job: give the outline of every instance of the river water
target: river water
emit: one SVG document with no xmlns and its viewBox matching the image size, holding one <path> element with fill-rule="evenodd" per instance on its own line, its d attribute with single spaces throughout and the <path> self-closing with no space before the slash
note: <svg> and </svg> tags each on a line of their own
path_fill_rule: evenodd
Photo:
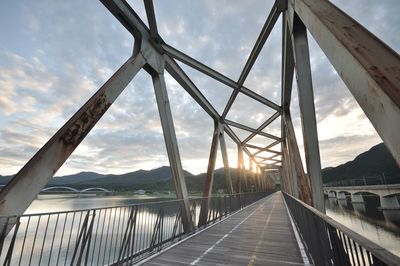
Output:
<svg viewBox="0 0 400 266">
<path fill-rule="evenodd" d="M 345 207 L 340 205 L 335 199 L 326 199 L 326 214 L 335 220 L 363 236 L 388 250 L 394 254 L 400 257 L 400 226 L 393 223 L 385 219 L 381 212 L 376 211 L 364 213 L 356 211 L 350 206 Z"/>
<path fill-rule="evenodd" d="M 400 227 L 390 222 L 385 220 L 384 216 L 380 213 L 367 214 L 355 211 L 351 208 L 341 206 L 336 200 L 326 200 L 327 215 L 331 217 L 349 228 L 381 246 L 400 257 Z M 118 206 L 124 206 L 137 203 L 154 201 L 155 202 L 173 199 L 171 195 L 157 195 L 153 196 L 143 195 L 124 195 L 102 196 L 98 197 L 93 195 L 91 196 L 86 195 L 79 197 L 71 195 L 39 195 L 38 199 L 33 202 L 25 214 L 55 212 L 96 208 Z M 149 225 L 155 223 L 157 214 L 155 210 L 147 209 L 142 211 L 142 216 L 152 218 L 149 220 L 143 219 L 138 217 L 138 227 L 142 222 L 145 228 Z M 129 215 L 129 211 L 124 209 L 119 209 L 118 215 L 116 210 L 103 213 L 102 216 L 110 220 L 122 217 L 126 217 L 120 220 L 127 220 Z M 35 223 L 42 227 L 46 225 L 45 220 L 41 221 L 32 220 L 30 221 L 32 229 L 26 230 L 29 234 L 36 235 L 35 230 Z M 150 241 L 148 236 L 151 236 L 153 226 L 150 226 L 141 233 L 144 236 L 143 247 Z M 24 249 L 28 250 L 27 255 L 20 254 L 23 266 L 25 260 L 30 262 L 31 247 Z M 52 265 L 55 258 L 50 255 L 43 255 Z M 17 238 L 16 247 L 22 246 L 24 237 L 20 239 Z M 103 222 L 96 220 L 96 223 L 108 227 L 109 222 Z M 68 220 L 67 229 L 70 224 L 71 230 L 75 227 L 74 223 Z M 170 223 L 172 224 L 176 217 L 171 214 Z M 46 220 L 51 220 L 50 224 L 54 224 L 55 216 Z M 61 222 L 54 229 L 54 233 L 60 228 Z M 22 223 L 20 232 L 24 232 L 24 223 Z M 122 237 L 122 226 L 120 232 L 115 235 Z M 113 253 L 109 253 L 107 257 L 117 256 Z M 43 239 L 43 243 L 47 243 L 46 237 L 44 234 Z M 67 254 L 58 255 L 58 256 L 67 258 Z M 82 213 L 79 219 L 83 221 L 84 217 Z M 60 240 L 63 246 L 66 241 Z M 70 214 L 67 219 L 72 219 Z M 42 258 L 42 250 L 39 254 Z M 94 246 L 92 249 L 98 251 Z M 99 246 L 106 250 L 106 247 Z M 56 262 L 58 263 L 58 257 Z"/>
</svg>

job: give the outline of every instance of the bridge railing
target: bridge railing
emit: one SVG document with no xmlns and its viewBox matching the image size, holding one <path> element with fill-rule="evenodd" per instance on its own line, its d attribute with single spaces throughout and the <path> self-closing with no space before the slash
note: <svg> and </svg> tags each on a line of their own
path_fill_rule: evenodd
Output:
<svg viewBox="0 0 400 266">
<path fill-rule="evenodd" d="M 283 192 L 286 203 L 305 244 L 313 260 L 315 265 L 400 265 L 400 258 L 394 255 L 388 251 L 346 227 L 312 207 Z"/>
<path fill-rule="evenodd" d="M 171 244 L 184 236 L 181 214 L 184 205 L 181 199 L 161 202 L 156 202 L 114 207 L 34 214 L 6 217 L 0 217 L 1 221 L 11 225 L 13 229 L 7 234 L 5 229 L 0 236 L 0 264 L 5 265 L 117 265 L 134 263 Z M 271 193 L 250 193 L 210 197 L 210 207 L 206 222 L 207 225 L 227 216 L 261 198 Z M 201 204 L 204 198 L 193 198 L 189 200 L 192 218 L 196 230 L 198 225 Z"/>
</svg>

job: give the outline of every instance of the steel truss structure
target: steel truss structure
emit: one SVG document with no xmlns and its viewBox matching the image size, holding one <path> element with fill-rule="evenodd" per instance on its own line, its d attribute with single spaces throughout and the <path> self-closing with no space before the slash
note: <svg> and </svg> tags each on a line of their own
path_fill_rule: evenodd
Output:
<svg viewBox="0 0 400 266">
<path fill-rule="evenodd" d="M 166 70 L 215 122 L 206 178 L 202 197 L 209 198 L 212 188 L 217 149 L 221 148 L 229 195 L 253 188 L 260 192 L 272 187 L 271 173 L 279 173 L 283 190 L 324 212 L 321 170 L 307 34 L 308 29 L 318 44 L 351 92 L 399 164 L 400 160 L 400 139 L 398 135 L 400 128 L 400 56 L 354 20 L 328 1 L 322 0 L 276 0 L 237 81 L 233 80 L 164 42 L 159 34 L 152 0 L 144 0 L 149 28 L 145 24 L 125 0 L 100 0 L 105 6 L 135 38 L 133 54 L 112 76 L 33 157 L 14 177 L 0 193 L 0 215 L 21 215 L 44 186 L 67 159 L 142 67 L 151 75 L 177 198 L 183 200 L 182 220 L 186 233 L 194 228 L 191 220 L 188 196 L 164 76 Z M 243 85 L 279 17 L 282 16 L 282 60 L 281 105 L 276 104 Z M 256 129 L 225 119 L 240 92 L 276 112 Z M 230 97 L 222 113 L 218 113 L 179 65 L 177 61 L 189 66 L 233 89 Z M 296 76 L 306 159 L 306 174 L 302 163 L 290 113 L 290 107 L 294 72 Z M 238 145 L 238 177 L 234 186 L 231 178 L 225 141 L 225 133 Z M 281 135 L 277 137 L 262 130 L 281 116 Z M 250 158 L 250 165 L 256 165 L 258 174 L 249 177 L 244 169 L 243 152 Z M 247 143 L 256 136 L 261 136 L 273 140 L 271 144 L 261 147 Z M 199 225 L 206 220 L 210 202 L 206 200 L 202 205 Z M 243 141 L 233 131 L 232 126 L 250 132 Z M 265 151 L 274 155 L 268 157 L 259 156 Z M 279 145 L 281 150 L 270 149 Z M 256 149 L 253 153 L 248 149 Z M 241 188 L 242 182 L 246 188 Z"/>
</svg>

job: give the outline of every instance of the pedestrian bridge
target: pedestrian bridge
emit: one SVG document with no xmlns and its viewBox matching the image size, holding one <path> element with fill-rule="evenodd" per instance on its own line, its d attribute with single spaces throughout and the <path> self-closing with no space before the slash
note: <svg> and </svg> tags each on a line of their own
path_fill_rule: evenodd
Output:
<svg viewBox="0 0 400 266">
<path fill-rule="evenodd" d="M 191 218 L 195 227 L 190 232 L 186 232 L 182 216 L 184 209 L 184 200 L 177 200 L 104 208 L 24 215 L 17 217 L 1 217 L 7 224 L 14 223 L 7 236 L 3 236 L 0 262 L 4 265 L 154 265 L 322 265 L 329 261 L 334 265 L 399 265 L 400 259 L 389 252 L 336 222 L 322 213 L 286 193 L 267 191 L 262 192 L 189 199 Z M 201 207 L 205 202 L 209 202 L 209 209 L 205 221 L 201 220 Z"/>
<path fill-rule="evenodd" d="M 81 193 L 100 192 L 110 193 L 113 192 L 109 190 L 104 188 L 98 187 L 94 187 L 86 188 L 81 190 L 74 188 L 66 186 L 55 186 L 51 187 L 47 187 L 41 190 L 41 192 L 48 192 L 67 193 L 77 193 L 81 194 Z"/>
<path fill-rule="evenodd" d="M 205 265 L 223 264 L 227 260 L 233 264 L 297 265 L 311 263 L 317 265 L 400 265 L 399 258 L 329 218 L 325 214 L 321 167 L 308 39 L 308 33 L 312 36 L 352 94 L 399 165 L 400 163 L 400 84 L 400 56 L 357 22 L 327 0 L 276 0 L 245 63 L 239 77 L 232 79 L 166 43 L 159 33 L 155 9 L 151 0 L 144 0 L 144 12 L 148 18 L 145 23 L 126 0 L 101 0 L 105 7 L 134 38 L 133 54 L 110 78 L 48 141 L 23 167 L 0 192 L 0 260 L 6 265 L 66 265 L 127 265 L 136 263 L 165 248 L 170 249 L 144 263 L 156 265 L 183 263 Z M 169 202 L 32 215 L 23 215 L 26 209 L 142 68 L 151 77 L 177 200 Z M 193 99 L 214 122 L 207 172 L 204 182 L 202 198 L 191 199 L 188 194 L 165 79 L 166 71 Z M 274 27 L 282 27 L 282 60 L 280 94 L 280 102 L 276 103 L 244 85 L 247 78 Z M 182 63 L 231 89 L 231 94 L 222 112 L 217 111 L 184 70 Z M 254 104 L 261 104 L 273 114 L 255 128 L 226 118 L 239 95 L 249 98 Z M 293 125 L 291 113 L 292 85 L 296 72 L 297 94 L 304 147 L 305 166 L 302 161 Z M 216 158 L 219 145 L 224 165 L 227 196 L 212 197 Z M 237 145 L 237 164 L 235 179 L 231 174 L 225 140 L 226 135 Z M 276 120 L 280 125 L 280 134 L 276 135 L 269 126 Z M 277 188 L 282 188 L 282 194 L 278 192 L 269 196 Z M 248 133 L 244 137 L 237 134 L 238 130 Z M 247 170 L 244 157 L 249 160 Z M 255 138 L 262 139 L 256 143 L 252 142 Z M 283 22 L 277 25 L 278 17 Z"/>
</svg>

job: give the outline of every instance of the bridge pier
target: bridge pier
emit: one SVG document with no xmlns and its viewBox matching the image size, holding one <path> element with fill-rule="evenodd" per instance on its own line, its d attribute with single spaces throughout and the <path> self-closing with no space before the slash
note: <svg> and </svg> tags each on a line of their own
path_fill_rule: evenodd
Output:
<svg viewBox="0 0 400 266">
<path fill-rule="evenodd" d="M 382 211 L 383 215 L 387 220 L 400 224 L 400 195 L 398 194 L 396 195 L 382 196 L 381 199 L 381 205 L 380 210 Z"/>
<path fill-rule="evenodd" d="M 381 201 L 379 196 L 371 193 L 352 193 L 351 196 L 351 202 L 353 207 L 355 211 L 362 213 L 366 213 L 375 217 L 381 217 L 383 218 L 381 213 L 378 210 Z"/>
<path fill-rule="evenodd" d="M 351 194 L 348 192 L 345 191 L 341 191 L 337 193 L 337 200 L 339 205 L 346 208 L 351 209 L 352 209 L 351 200 Z"/>
</svg>

